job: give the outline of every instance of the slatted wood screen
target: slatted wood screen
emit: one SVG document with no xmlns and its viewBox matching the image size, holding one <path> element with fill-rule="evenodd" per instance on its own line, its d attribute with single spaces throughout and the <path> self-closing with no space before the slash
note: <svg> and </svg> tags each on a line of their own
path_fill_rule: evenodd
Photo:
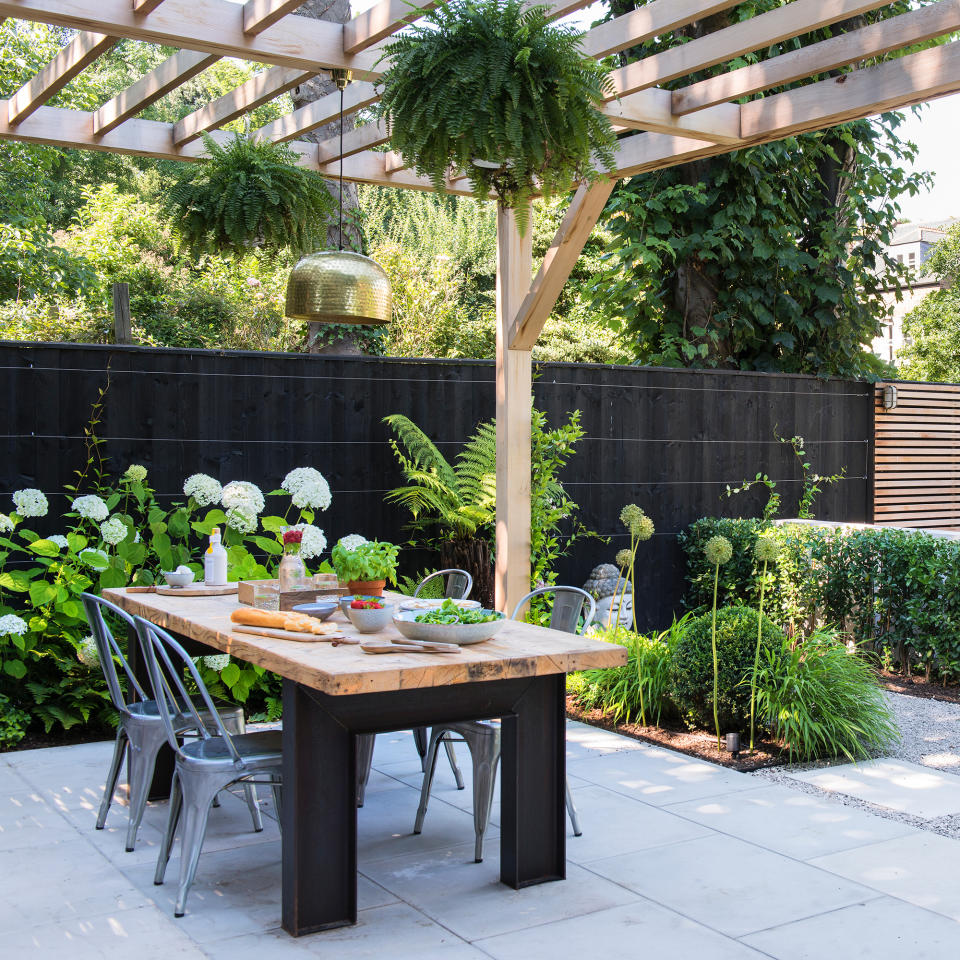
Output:
<svg viewBox="0 0 960 960">
<path fill-rule="evenodd" d="M 889 410 L 884 407 L 884 384 L 878 384 L 875 401 L 874 518 L 876 523 L 923 528 L 960 529 L 960 385 L 896 382 L 896 406 Z"/>
</svg>

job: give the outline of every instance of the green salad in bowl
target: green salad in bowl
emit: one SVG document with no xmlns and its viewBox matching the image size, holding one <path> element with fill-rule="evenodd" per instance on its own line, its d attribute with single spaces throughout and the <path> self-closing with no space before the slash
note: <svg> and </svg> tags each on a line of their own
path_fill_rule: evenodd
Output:
<svg viewBox="0 0 960 960">
<path fill-rule="evenodd" d="M 478 609 L 464 608 L 451 599 L 445 599 L 441 605 L 416 616 L 414 620 L 418 623 L 451 625 L 458 624 L 476 624 L 496 621 L 503 617 L 500 613 L 482 608 Z"/>
<path fill-rule="evenodd" d="M 415 640 L 465 644 L 479 643 L 491 639 L 506 622 L 503 614 L 489 609 L 464 608 L 454 600 L 448 599 L 434 608 L 426 610 L 400 610 L 393 615 L 394 625 L 403 636 Z"/>
</svg>

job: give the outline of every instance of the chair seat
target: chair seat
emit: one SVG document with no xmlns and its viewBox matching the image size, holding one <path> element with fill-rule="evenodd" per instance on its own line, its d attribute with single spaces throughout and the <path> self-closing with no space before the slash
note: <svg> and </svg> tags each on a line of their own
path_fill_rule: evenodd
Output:
<svg viewBox="0 0 960 960">
<path fill-rule="evenodd" d="M 130 703 L 125 706 L 128 712 L 137 717 L 160 718 L 158 702 L 153 699 L 148 699 Z M 225 701 L 215 700 L 215 707 L 222 713 L 231 713 L 237 711 L 242 711 L 242 707 Z M 209 717 L 209 713 L 201 698 L 197 697 L 193 699 L 194 706 L 203 717 Z M 192 718 L 184 705 L 180 714 L 192 722 Z"/>
<path fill-rule="evenodd" d="M 257 764 L 279 763 L 282 755 L 282 735 L 280 731 L 260 731 L 231 736 L 232 743 L 245 762 Z M 220 736 L 195 740 L 186 743 L 180 748 L 185 761 L 210 762 L 233 762 L 233 757 L 225 741 Z"/>
</svg>

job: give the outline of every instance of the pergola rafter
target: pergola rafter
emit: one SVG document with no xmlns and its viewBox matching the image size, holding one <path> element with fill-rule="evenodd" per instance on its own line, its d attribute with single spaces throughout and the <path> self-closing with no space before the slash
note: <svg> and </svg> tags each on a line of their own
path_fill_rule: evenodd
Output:
<svg viewBox="0 0 960 960">
<path fill-rule="evenodd" d="M 885 0 L 792 0 L 782 6 L 613 70 L 612 91 L 603 110 L 618 130 L 631 131 L 617 143 L 615 167 L 593 184 L 580 186 L 533 283 L 529 235 L 520 237 L 514 212 L 498 209 L 497 352 L 498 496 L 497 604 L 509 610 L 529 583 L 529 526 L 531 349 L 617 179 L 865 117 L 960 90 L 960 41 L 952 41 L 853 70 L 844 69 L 960 31 L 960 0 L 944 0 L 774 56 L 677 87 L 677 81 L 867 13 L 886 5 Z M 377 103 L 380 44 L 429 9 L 436 0 L 382 0 L 344 25 L 295 15 L 299 0 L 0 0 L 0 20 L 13 17 L 73 28 L 80 32 L 46 68 L 0 105 L 0 138 L 188 161 L 204 159 L 203 132 L 224 143 L 229 135 L 218 129 L 326 70 L 352 69 L 355 81 L 344 93 L 344 113 L 353 115 Z M 384 119 L 361 125 L 318 144 L 297 139 L 338 118 L 341 98 L 337 92 L 252 131 L 257 139 L 288 143 L 306 168 L 344 179 L 407 189 L 432 190 L 434 184 L 405 167 L 404 158 L 389 150 L 389 127 Z M 92 113 L 52 107 L 47 102 L 120 37 L 177 48 L 178 52 Z M 586 54 L 603 58 L 735 6 L 740 0 L 653 0 L 642 7 L 587 31 L 583 44 Z M 172 125 L 139 118 L 145 108 L 224 56 L 267 65 L 242 85 Z M 470 195 L 469 170 L 452 171 L 443 188 L 451 194 Z M 552 0 L 548 4 L 555 19 L 587 5 L 588 0 Z M 802 85 L 773 95 L 749 98 L 796 82 Z"/>
</svg>

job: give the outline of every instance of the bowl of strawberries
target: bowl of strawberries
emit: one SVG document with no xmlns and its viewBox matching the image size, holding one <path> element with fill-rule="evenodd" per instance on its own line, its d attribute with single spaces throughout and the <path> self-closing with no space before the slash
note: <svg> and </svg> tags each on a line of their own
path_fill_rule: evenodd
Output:
<svg viewBox="0 0 960 960">
<path fill-rule="evenodd" d="M 341 602 L 350 621 L 360 633 L 375 633 L 382 630 L 392 622 L 393 605 L 380 597 L 353 596 L 348 604 L 343 602 L 348 598 L 344 598 Z"/>
</svg>

